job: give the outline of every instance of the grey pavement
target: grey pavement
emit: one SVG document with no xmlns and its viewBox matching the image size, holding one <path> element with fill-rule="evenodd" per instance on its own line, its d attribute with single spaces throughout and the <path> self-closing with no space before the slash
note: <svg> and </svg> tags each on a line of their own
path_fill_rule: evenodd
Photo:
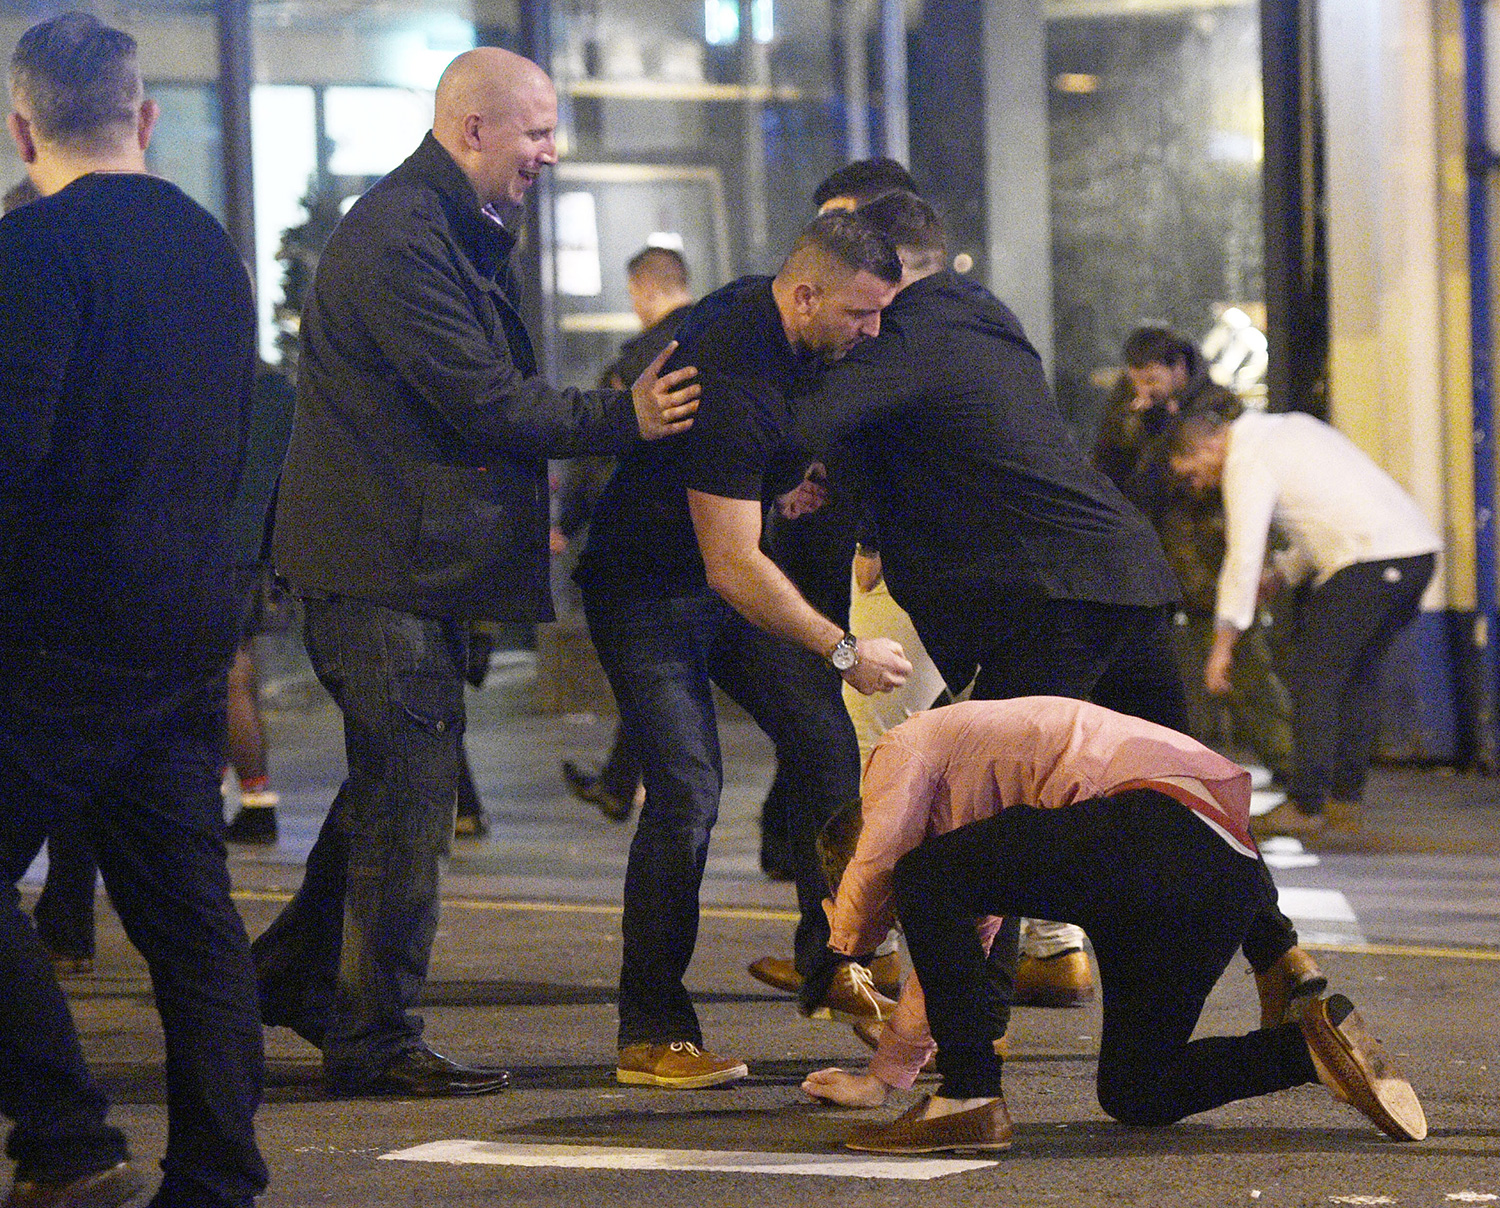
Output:
<svg viewBox="0 0 1500 1208">
<path fill-rule="evenodd" d="M 596 760 L 608 746 L 613 718 L 597 712 L 545 716 L 534 711 L 531 659 L 500 658 L 488 688 L 471 696 L 470 751 L 492 829 L 486 840 L 456 842 L 444 884 L 444 914 L 424 1008 L 429 1041 L 441 1051 L 510 1066 L 512 1089 L 481 1099 L 414 1102 L 322 1099 L 316 1051 L 280 1028 L 268 1032 L 269 1085 L 258 1125 L 273 1181 L 262 1205 L 605 1205 L 926 1204 L 1251 1205 L 1500 1203 L 1500 782 L 1431 769 L 1379 769 L 1372 786 L 1369 823 L 1378 850 L 1350 853 L 1275 852 L 1283 900 L 1336 987 L 1350 995 L 1401 1062 L 1426 1105 L 1432 1133 L 1423 1144 L 1394 1144 L 1316 1085 L 1225 1107 L 1163 1130 L 1122 1128 L 1105 1118 L 1092 1092 L 1099 1008 L 1016 1012 L 1006 1095 L 1018 1128 L 1013 1149 L 958 1169 L 905 1159 L 861 1163 L 840 1142 L 866 1114 L 812 1104 L 798 1090 L 805 1073 L 832 1063 L 860 1069 L 866 1053 L 845 1027 L 802 1020 L 790 1000 L 749 979 L 744 966 L 762 954 L 788 954 L 794 894 L 759 873 L 757 811 L 771 777 L 770 746 L 732 707 L 724 710 L 725 794 L 703 891 L 704 919 L 691 979 L 710 1047 L 748 1060 L 752 1077 L 729 1088 L 684 1093 L 623 1087 L 612 1080 L 620 889 L 633 824 L 612 823 L 566 794 L 557 770 L 561 758 Z M 274 784 L 282 796 L 280 843 L 230 849 L 238 901 L 252 936 L 265 927 L 300 880 L 302 861 L 343 772 L 340 723 L 286 643 L 265 652 Z M 144 968 L 100 895 L 101 950 L 94 975 L 67 983 L 84 1042 L 144 1167 L 159 1160 L 165 1129 L 161 1042 Z M 1210 998 L 1199 1034 L 1233 1034 L 1255 1026 L 1254 983 L 1237 961 Z M 890 1117 L 912 1100 L 900 1094 L 880 1112 Z"/>
</svg>

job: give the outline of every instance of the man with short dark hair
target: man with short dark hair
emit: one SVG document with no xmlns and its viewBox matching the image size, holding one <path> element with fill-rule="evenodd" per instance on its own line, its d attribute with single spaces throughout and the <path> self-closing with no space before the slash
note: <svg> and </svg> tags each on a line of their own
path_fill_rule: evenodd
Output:
<svg viewBox="0 0 1500 1208">
<path fill-rule="evenodd" d="M 809 830 L 798 869 L 798 958 L 809 961 L 826 945 L 825 891 L 812 844 L 817 826 L 857 790 L 857 757 L 845 758 L 837 744 L 855 748 L 847 716 L 834 720 L 785 677 L 806 674 L 803 661 L 785 658 L 789 641 L 834 663 L 813 672 L 844 677 L 869 692 L 897 683 L 907 668 L 898 646 L 883 640 L 861 643 L 807 603 L 760 547 L 763 507 L 794 486 L 799 467 L 780 467 L 771 460 L 790 430 L 792 405 L 826 367 L 875 332 L 901 270 L 890 243 L 857 217 L 841 214 L 819 218 L 803 232 L 775 278 L 744 277 L 699 301 L 678 331 L 678 360 L 698 366 L 704 402 L 693 429 L 682 438 L 625 455 L 599 502 L 578 573 L 590 631 L 640 758 L 646 791 L 625 879 L 618 1077 L 624 1083 L 681 1088 L 710 1086 L 745 1076 L 745 1064 L 703 1049 L 701 1026 L 683 981 L 696 941 L 699 887 L 723 778 L 711 684 L 717 683 L 749 711 L 783 751 L 803 751 L 820 799 L 799 810 L 795 825 Z"/>
<path fill-rule="evenodd" d="M 881 156 L 852 161 L 830 174 L 813 193 L 813 205 L 820 211 L 830 208 L 852 209 L 888 192 L 901 191 L 916 194 L 920 192 L 908 170 L 894 158 Z"/>
<path fill-rule="evenodd" d="M 344 713 L 348 773 L 321 830 L 296 897 L 255 944 L 265 1022 L 292 1028 L 322 1049 L 324 1083 L 331 1095 L 483 1095 L 507 1085 L 505 1069 L 453 1062 L 425 1045 L 417 1005 L 438 923 L 440 862 L 450 840 L 461 775 L 468 623 L 548 619 L 546 456 L 616 452 L 685 427 L 696 387 L 673 393 L 687 372 L 658 379 L 659 359 L 625 392 L 558 389 L 539 376 L 510 264 L 520 206 L 536 178 L 556 160 L 557 95 L 538 65 L 502 49 L 485 46 L 456 57 L 438 81 L 433 129 L 411 156 L 361 197 L 337 227 L 320 258 L 303 318 L 294 429 L 280 487 L 273 552 L 277 568 L 305 599 L 305 640 L 316 672 Z"/>
<path fill-rule="evenodd" d="M 46 952 L 19 907 L 15 883 L 41 844 L 53 809 L 83 818 L 112 902 L 148 965 L 165 1037 L 169 1129 L 156 1208 L 247 1208 L 268 1179 L 252 1129 L 264 1067 L 248 939 L 232 901 L 223 845 L 219 772 L 224 740 L 225 679 L 243 618 L 245 569 L 256 557 L 236 547 L 234 516 L 264 517 L 267 500 L 242 475 L 251 412 L 256 330 L 250 284 L 237 251 L 211 216 L 177 188 L 146 173 L 145 154 L 158 109 L 143 93 L 133 38 L 74 12 L 28 29 L 12 58 L 10 132 L 41 198 L 0 222 L 0 771 L 9 790 L 0 811 L 0 866 L 8 872 L 0 915 L 0 1107 L 15 1123 L 6 1149 L 17 1165 L 7 1206 L 120 1205 L 143 1189 L 120 1132 L 106 1123 L 107 1099 L 92 1079 Z"/>
<path fill-rule="evenodd" d="M 867 499 L 880 531 L 884 572 L 950 687 L 973 683 L 978 698 L 1048 693 L 1091 697 L 1164 724 L 1182 725 L 1182 693 L 1170 651 L 1167 608 L 1178 592 L 1150 525 L 1078 451 L 1049 393 L 1039 358 L 1012 314 L 983 288 L 945 269 L 944 232 L 931 206 L 911 194 L 891 194 L 858 211 L 893 237 L 904 260 L 903 286 L 883 318 L 884 331 L 824 375 L 819 391 L 799 409 L 799 431 L 814 453 L 846 438 L 863 456 L 869 489 Z"/>
</svg>

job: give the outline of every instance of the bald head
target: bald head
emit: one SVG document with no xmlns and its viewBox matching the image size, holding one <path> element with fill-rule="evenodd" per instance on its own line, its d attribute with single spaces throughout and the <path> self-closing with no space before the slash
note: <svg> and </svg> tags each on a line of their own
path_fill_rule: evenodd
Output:
<svg viewBox="0 0 1500 1208">
<path fill-rule="evenodd" d="M 457 56 L 440 77 L 435 98 L 434 137 L 447 150 L 474 187 L 481 205 L 507 202 L 519 205 L 545 165 L 556 163 L 557 98 L 552 82 L 543 70 L 528 59 L 501 48 L 482 47 Z"/>
</svg>

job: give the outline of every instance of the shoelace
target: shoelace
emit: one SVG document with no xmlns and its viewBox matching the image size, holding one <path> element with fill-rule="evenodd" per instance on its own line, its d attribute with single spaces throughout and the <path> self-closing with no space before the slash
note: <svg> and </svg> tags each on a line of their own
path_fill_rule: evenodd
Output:
<svg viewBox="0 0 1500 1208">
<path fill-rule="evenodd" d="M 857 994 L 866 999 L 873 1005 L 879 1002 L 874 988 L 873 975 L 867 967 L 851 961 L 847 966 Z"/>
<path fill-rule="evenodd" d="M 702 1053 L 693 1042 L 672 1042 L 669 1047 L 669 1051 L 676 1052 L 686 1052 L 693 1056 L 702 1056 Z"/>
</svg>

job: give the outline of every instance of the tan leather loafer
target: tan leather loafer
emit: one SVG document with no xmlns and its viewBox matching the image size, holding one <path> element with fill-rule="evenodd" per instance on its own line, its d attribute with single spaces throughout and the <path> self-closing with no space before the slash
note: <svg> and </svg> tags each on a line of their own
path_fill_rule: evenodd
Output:
<svg viewBox="0 0 1500 1208">
<path fill-rule="evenodd" d="M 1319 1078 L 1335 1098 L 1356 1108 L 1370 1119 L 1381 1131 L 1398 1140 L 1422 1140 L 1428 1132 L 1425 1114 L 1410 1084 L 1400 1076 L 1386 1057 L 1380 1041 L 1371 1035 L 1349 999 L 1340 994 L 1310 1004 L 1298 1018 Z"/>
<path fill-rule="evenodd" d="M 866 1126 L 856 1130 L 846 1143 L 847 1148 L 863 1152 L 910 1154 L 963 1150 L 1007 1150 L 1012 1142 L 1012 1125 L 1003 1096 L 966 1111 L 929 1119 L 924 1118 L 931 1096 L 924 1096 L 915 1106 L 889 1124 Z"/>
</svg>

